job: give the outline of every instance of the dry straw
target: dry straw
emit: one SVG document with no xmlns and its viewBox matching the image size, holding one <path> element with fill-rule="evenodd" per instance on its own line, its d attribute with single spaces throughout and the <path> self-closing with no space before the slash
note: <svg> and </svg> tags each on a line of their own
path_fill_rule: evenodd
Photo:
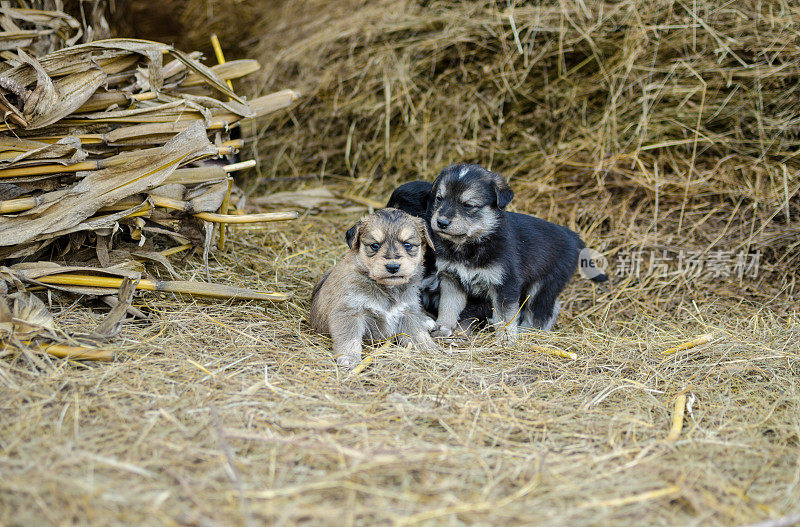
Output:
<svg viewBox="0 0 800 527">
<path fill-rule="evenodd" d="M 256 224 L 239 227 L 209 259 L 208 270 L 220 282 L 293 294 L 285 303 L 212 303 L 154 293 L 138 296 L 130 307 L 150 314 L 150 321 L 122 325 L 110 364 L 68 362 L 25 351 L 0 360 L 0 523 L 375 525 L 785 525 L 798 520 L 799 319 L 796 302 L 798 208 L 793 116 L 797 106 L 796 8 L 787 2 L 579 2 L 327 1 L 284 2 L 193 0 L 173 5 L 177 19 L 192 16 L 191 37 L 217 31 L 222 44 L 256 35 L 251 54 L 264 65 L 261 94 L 296 85 L 309 95 L 289 115 L 269 119 L 258 142 L 261 176 L 248 185 L 292 181 L 286 192 L 250 200 L 272 211 L 302 206 L 304 213 L 280 229 Z M 355 375 L 336 368 L 328 341 L 304 324 L 313 282 L 347 250 L 342 233 L 374 202 L 383 203 L 397 181 L 434 175 L 445 163 L 467 160 L 490 165 L 512 178 L 515 209 L 569 224 L 617 267 L 633 252 L 644 251 L 641 274 L 620 273 L 600 288 L 576 278 L 562 295 L 563 309 L 555 331 L 525 336 L 517 347 L 499 344 L 486 332 L 431 352 L 376 343 L 365 347 L 364 369 Z M 757 276 L 686 275 L 670 260 L 663 276 L 649 273 L 649 255 L 686 250 L 710 257 L 718 250 L 763 251 Z M 48 288 L 57 312 L 54 323 L 78 340 L 101 323 L 97 313 Z M 188 241 L 174 241 L 172 261 L 185 257 L 169 280 L 189 280 L 205 274 L 206 263 L 187 255 Z M 709 333 L 723 337 L 665 356 L 663 351 Z M 177 172 L 195 185 L 202 174 Z M 89 131 L 87 141 L 102 141 L 103 132 Z M 261 20 L 246 29 L 236 20 Z"/>
</svg>

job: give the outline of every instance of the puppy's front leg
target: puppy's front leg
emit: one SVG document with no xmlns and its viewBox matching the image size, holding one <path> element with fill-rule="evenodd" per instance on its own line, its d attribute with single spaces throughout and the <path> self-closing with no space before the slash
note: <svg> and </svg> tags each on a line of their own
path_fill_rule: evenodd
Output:
<svg viewBox="0 0 800 527">
<path fill-rule="evenodd" d="M 419 310 L 407 310 L 400 324 L 398 335 L 398 340 L 404 345 L 411 343 L 416 345 L 424 349 L 434 349 L 438 347 L 431 336 L 430 331 L 435 326 L 435 322 L 425 314 Z"/>
<path fill-rule="evenodd" d="M 506 338 L 512 342 L 516 341 L 518 335 L 519 317 L 519 304 L 517 300 L 518 295 L 500 295 L 498 291 L 494 290 L 490 294 L 495 317 L 500 325 L 496 330 L 499 338 Z"/>
<path fill-rule="evenodd" d="M 455 278 L 448 275 L 440 275 L 440 296 L 438 317 L 436 322 L 438 327 L 434 332 L 434 336 L 451 336 L 453 329 L 457 326 L 459 316 L 466 306 L 467 302 L 467 294 L 459 281 Z"/>
<path fill-rule="evenodd" d="M 362 341 L 365 329 L 365 320 L 361 317 L 345 316 L 331 317 L 330 324 L 331 336 L 333 343 L 333 352 L 339 365 L 347 368 L 351 368 L 361 362 L 362 350 Z"/>
</svg>

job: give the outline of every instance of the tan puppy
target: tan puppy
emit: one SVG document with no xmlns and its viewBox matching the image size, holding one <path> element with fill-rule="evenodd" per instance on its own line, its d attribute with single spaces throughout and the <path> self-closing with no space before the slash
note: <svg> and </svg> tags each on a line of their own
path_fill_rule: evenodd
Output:
<svg viewBox="0 0 800 527">
<path fill-rule="evenodd" d="M 375 340 L 398 336 L 401 343 L 414 343 L 427 348 L 436 347 L 429 333 L 435 326 L 435 322 L 422 311 L 420 297 L 424 244 L 432 246 L 424 221 L 397 209 L 385 208 L 364 217 L 356 225 L 352 239 L 348 239 L 350 250 L 316 285 L 312 294 L 310 321 L 313 328 L 332 337 L 334 354 L 339 364 L 350 368 L 361 361 L 362 339 L 366 337 Z"/>
</svg>

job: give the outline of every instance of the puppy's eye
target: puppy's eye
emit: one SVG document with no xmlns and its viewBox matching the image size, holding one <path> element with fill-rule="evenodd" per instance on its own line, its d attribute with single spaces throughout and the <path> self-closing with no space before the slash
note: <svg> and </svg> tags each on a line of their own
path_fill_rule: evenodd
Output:
<svg viewBox="0 0 800 527">
<path fill-rule="evenodd" d="M 435 203 L 437 204 L 441 202 L 442 200 L 442 199 L 441 195 L 437 195 L 435 198 Z"/>
<path fill-rule="evenodd" d="M 463 207 L 467 209 L 473 209 L 478 207 L 478 205 L 477 204 L 469 203 L 462 203 Z"/>
<path fill-rule="evenodd" d="M 403 245 L 404 248 L 408 251 L 410 251 L 414 246 L 414 245 L 408 242 L 404 242 Z"/>
<path fill-rule="evenodd" d="M 369 246 L 373 251 L 377 251 L 380 249 L 381 245 L 381 244 L 376 242 L 369 245 Z"/>
</svg>

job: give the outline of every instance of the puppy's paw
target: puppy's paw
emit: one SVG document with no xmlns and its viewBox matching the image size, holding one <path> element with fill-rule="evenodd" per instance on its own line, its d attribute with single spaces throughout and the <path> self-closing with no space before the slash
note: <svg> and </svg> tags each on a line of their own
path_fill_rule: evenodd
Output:
<svg viewBox="0 0 800 527">
<path fill-rule="evenodd" d="M 518 337 L 518 333 L 516 328 L 512 330 L 511 328 L 501 326 L 496 332 L 496 337 L 498 341 L 504 344 L 512 345 L 516 344 Z"/>
<path fill-rule="evenodd" d="M 421 349 L 428 351 L 435 351 L 441 348 L 439 345 L 426 331 L 426 333 L 418 335 L 417 342 L 417 346 Z"/>
<path fill-rule="evenodd" d="M 429 333 L 436 329 L 437 325 L 436 321 L 432 318 L 426 316 L 424 319 L 424 325 L 426 329 L 427 329 Z"/>
<path fill-rule="evenodd" d="M 453 330 L 443 325 L 434 323 L 434 328 L 430 332 L 431 336 L 435 337 L 446 338 L 453 336 Z"/>
<path fill-rule="evenodd" d="M 347 353 L 339 355 L 336 359 L 338 365 L 342 367 L 347 369 L 351 369 L 357 365 L 361 362 L 361 357 L 360 353 Z"/>
</svg>

